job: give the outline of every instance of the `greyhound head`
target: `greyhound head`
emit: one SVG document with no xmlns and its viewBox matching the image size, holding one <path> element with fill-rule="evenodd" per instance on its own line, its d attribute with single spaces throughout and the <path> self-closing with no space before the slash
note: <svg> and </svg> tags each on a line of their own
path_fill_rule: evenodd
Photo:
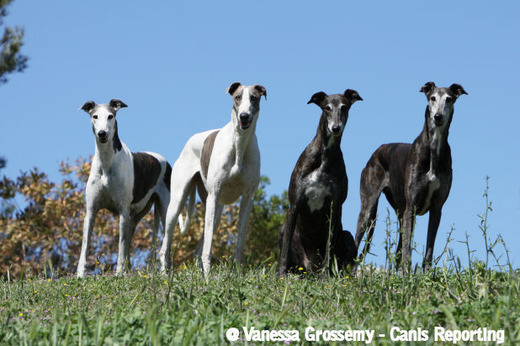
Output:
<svg viewBox="0 0 520 346">
<path fill-rule="evenodd" d="M 364 100 L 360 96 L 356 90 L 348 89 L 342 94 L 327 95 L 325 92 L 320 91 L 314 94 L 308 102 L 307 104 L 314 103 L 322 109 L 321 119 L 325 120 L 326 128 L 328 134 L 337 137 L 341 136 L 348 119 L 348 113 L 351 105 L 358 101 Z"/>
<path fill-rule="evenodd" d="M 242 86 L 240 82 L 235 82 L 226 90 L 233 98 L 233 102 L 232 121 L 236 128 L 243 130 L 246 130 L 256 123 L 260 108 L 260 99 L 262 95 L 266 98 L 266 88 L 260 85 Z"/>
<path fill-rule="evenodd" d="M 80 108 L 89 114 L 91 119 L 92 128 L 97 142 L 104 144 L 108 142 L 117 135 L 117 130 L 116 113 L 121 108 L 128 107 L 125 103 L 117 99 L 112 99 L 109 104 L 97 104 L 93 101 L 88 101 Z"/>
<path fill-rule="evenodd" d="M 428 124 L 431 129 L 437 128 L 442 130 L 448 127 L 452 119 L 454 108 L 454 104 L 458 97 L 463 94 L 467 94 L 461 85 L 457 84 L 453 84 L 448 88 L 438 87 L 432 82 L 428 82 L 419 91 L 425 93 L 428 101 L 428 106 L 426 114 Z"/>
</svg>

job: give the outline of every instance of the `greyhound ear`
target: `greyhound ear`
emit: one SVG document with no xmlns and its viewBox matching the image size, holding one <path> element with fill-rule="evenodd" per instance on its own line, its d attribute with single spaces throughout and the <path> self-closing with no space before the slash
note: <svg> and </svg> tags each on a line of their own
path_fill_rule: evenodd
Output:
<svg viewBox="0 0 520 346">
<path fill-rule="evenodd" d="M 320 106 L 320 104 L 324 99 L 327 95 L 325 92 L 320 91 L 320 92 L 315 93 L 307 103 L 307 104 L 314 103 L 319 106 Z"/>
<path fill-rule="evenodd" d="M 263 95 L 266 100 L 267 97 L 266 88 L 264 86 L 260 85 L 254 85 L 254 88 L 261 94 L 259 95 Z"/>
<path fill-rule="evenodd" d="M 453 92 L 456 97 L 458 98 L 460 95 L 465 94 L 467 95 L 467 93 L 464 89 L 460 84 L 452 84 L 449 88 L 451 92 Z"/>
<path fill-rule="evenodd" d="M 436 86 L 435 83 L 430 81 L 423 85 L 421 89 L 420 88 L 420 92 L 422 92 L 426 94 L 429 92 Z"/>
<path fill-rule="evenodd" d="M 95 106 L 96 105 L 94 101 L 89 101 L 85 103 L 80 109 L 83 110 L 88 113 L 92 110 Z"/>
<path fill-rule="evenodd" d="M 112 99 L 109 104 L 115 111 L 117 111 L 121 108 L 129 107 L 125 104 L 125 103 L 118 99 Z"/>
<path fill-rule="evenodd" d="M 344 96 L 348 99 L 353 103 L 357 101 L 361 101 L 363 100 L 358 93 L 358 92 L 352 89 L 348 89 L 344 92 Z"/>
<path fill-rule="evenodd" d="M 239 82 L 234 82 L 226 89 L 226 93 L 230 93 L 228 94 L 233 95 L 236 90 L 241 86 L 241 83 Z"/>
</svg>

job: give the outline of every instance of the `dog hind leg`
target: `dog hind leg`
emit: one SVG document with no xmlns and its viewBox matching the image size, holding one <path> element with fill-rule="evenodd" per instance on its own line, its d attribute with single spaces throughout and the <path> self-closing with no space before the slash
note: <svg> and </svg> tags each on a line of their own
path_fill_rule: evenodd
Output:
<svg viewBox="0 0 520 346">
<path fill-rule="evenodd" d="M 373 158 L 368 162 L 362 173 L 360 188 L 361 204 L 361 210 L 358 219 L 355 241 L 356 247 L 359 251 L 359 247 L 365 233 L 367 232 L 364 249 L 359 255 L 359 259 L 362 260 L 370 248 L 370 244 L 372 239 L 376 221 L 378 204 L 379 198 L 384 187 L 385 186 L 386 176 L 384 168 Z"/>
</svg>

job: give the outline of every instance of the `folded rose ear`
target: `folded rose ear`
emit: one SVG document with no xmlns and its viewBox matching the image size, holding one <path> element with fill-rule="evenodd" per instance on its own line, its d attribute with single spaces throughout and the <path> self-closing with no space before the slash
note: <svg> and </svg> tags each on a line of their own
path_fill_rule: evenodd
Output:
<svg viewBox="0 0 520 346">
<path fill-rule="evenodd" d="M 88 113 L 92 110 L 95 106 L 96 105 L 94 101 L 89 101 L 85 103 L 80 109 L 83 110 Z"/>
<path fill-rule="evenodd" d="M 113 107 L 114 111 L 118 111 L 121 107 L 122 108 L 128 107 L 124 102 L 118 99 L 112 99 L 109 104 L 112 109 Z"/>
<path fill-rule="evenodd" d="M 435 83 L 430 81 L 431 82 L 428 82 L 421 87 L 420 92 L 422 92 L 426 94 L 432 90 L 432 89 L 436 87 Z"/>
<path fill-rule="evenodd" d="M 313 103 L 319 106 L 320 106 L 321 102 L 324 100 L 327 95 L 325 92 L 320 91 L 320 92 L 315 93 L 307 103 L 308 104 Z"/>
<path fill-rule="evenodd" d="M 260 85 L 254 85 L 255 90 L 256 90 L 261 94 L 259 95 L 263 95 L 266 100 L 267 96 L 266 89 L 264 86 Z"/>
<path fill-rule="evenodd" d="M 226 93 L 230 93 L 228 94 L 233 95 L 236 90 L 241 86 L 241 83 L 239 82 L 234 82 L 226 89 Z"/>
<path fill-rule="evenodd" d="M 467 93 L 464 89 L 460 84 L 452 84 L 449 88 L 454 95 L 458 98 L 460 95 L 465 94 L 467 95 Z"/>
<path fill-rule="evenodd" d="M 352 102 L 350 103 L 353 103 L 357 101 L 361 101 L 363 100 L 358 93 L 358 92 L 352 89 L 348 89 L 344 92 L 344 96 Z"/>
</svg>

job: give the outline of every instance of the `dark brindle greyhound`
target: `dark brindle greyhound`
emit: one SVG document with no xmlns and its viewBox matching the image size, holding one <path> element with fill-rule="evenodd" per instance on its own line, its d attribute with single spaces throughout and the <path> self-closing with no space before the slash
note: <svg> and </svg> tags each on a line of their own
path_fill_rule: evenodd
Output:
<svg viewBox="0 0 520 346">
<path fill-rule="evenodd" d="M 415 215 L 422 215 L 429 211 L 429 219 L 426 252 L 423 263 L 425 271 L 431 266 L 434 244 L 441 217 L 441 209 L 448 196 L 452 181 L 452 164 L 451 151 L 448 142 L 448 134 L 454 110 L 454 103 L 460 95 L 467 94 L 461 85 L 453 84 L 448 88 L 437 87 L 433 82 L 427 82 L 419 92 L 424 92 L 428 101 L 425 114 L 425 123 L 422 131 L 412 144 L 396 143 L 382 145 L 375 151 L 362 172 L 360 189 L 361 201 L 361 209 L 358 220 L 356 238 L 356 244 L 358 248 L 365 232 L 368 228 L 367 238 L 360 259 L 362 260 L 369 249 L 375 225 L 379 197 L 382 191 L 398 216 L 401 230 L 396 255 L 396 263 L 399 268 L 402 257 L 403 269 L 408 270 L 411 263 L 411 243 L 415 219 Z"/>
<path fill-rule="evenodd" d="M 343 131 L 347 121 L 349 109 L 354 102 L 362 99 L 356 91 L 348 89 L 343 94 L 329 95 L 323 92 L 319 92 L 313 95 L 308 104 L 314 103 L 321 108 L 322 112 L 316 136 L 303 152 L 298 160 L 291 177 L 289 188 L 289 195 L 290 207 L 279 237 L 280 254 L 279 274 L 284 275 L 291 268 L 301 267 L 308 271 L 322 267 L 334 257 L 328 258 L 329 254 L 335 256 L 340 267 L 352 264 L 356 255 L 356 250 L 353 237 L 349 232 L 344 232 L 341 224 L 342 205 L 347 196 L 348 184 L 346 170 L 340 145 Z M 329 242 L 329 220 L 332 238 Z M 330 252 L 328 248 L 330 243 Z"/>
</svg>

